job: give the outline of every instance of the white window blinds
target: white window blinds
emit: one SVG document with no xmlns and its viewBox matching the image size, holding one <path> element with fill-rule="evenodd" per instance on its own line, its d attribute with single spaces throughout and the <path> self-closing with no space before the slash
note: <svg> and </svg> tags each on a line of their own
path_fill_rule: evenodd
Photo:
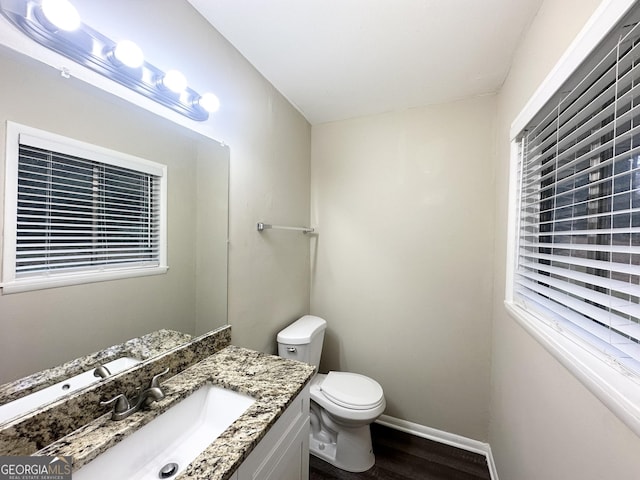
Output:
<svg viewBox="0 0 640 480">
<path fill-rule="evenodd" d="M 640 26 L 625 21 L 603 44 L 591 58 L 588 68 L 576 73 L 520 136 L 519 195 L 520 201 L 518 254 L 513 299 L 526 309 L 551 322 L 564 331 L 577 336 L 640 375 Z"/>
<path fill-rule="evenodd" d="M 46 272 L 120 267 L 124 265 L 159 265 L 159 213 L 158 180 L 151 175 L 31 146 L 21 142 L 19 153 L 16 258 L 16 274 L 18 278 Z"/>
<path fill-rule="evenodd" d="M 7 133 L 7 183 L 5 205 L 3 292 L 8 293 L 34 289 L 153 274 L 166 272 L 166 167 L 160 164 L 9 122 Z"/>
</svg>

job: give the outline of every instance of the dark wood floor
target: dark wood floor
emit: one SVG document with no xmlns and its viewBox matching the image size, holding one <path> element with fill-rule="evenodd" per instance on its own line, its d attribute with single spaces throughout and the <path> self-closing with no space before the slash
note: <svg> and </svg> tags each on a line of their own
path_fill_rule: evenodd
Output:
<svg viewBox="0 0 640 480">
<path fill-rule="evenodd" d="M 350 473 L 338 469 L 312 455 L 310 457 L 310 480 L 368 480 L 372 479 L 403 480 L 490 480 L 490 475 L 484 456 L 411 435 L 376 424 L 371 425 L 374 452 L 376 456 L 376 465 L 366 472 L 360 473 Z"/>
</svg>

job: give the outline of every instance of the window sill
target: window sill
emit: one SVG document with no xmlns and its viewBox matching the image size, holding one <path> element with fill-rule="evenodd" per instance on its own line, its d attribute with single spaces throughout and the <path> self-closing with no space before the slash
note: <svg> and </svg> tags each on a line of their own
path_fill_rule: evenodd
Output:
<svg viewBox="0 0 640 480">
<path fill-rule="evenodd" d="M 168 266 L 162 266 L 158 267 L 107 271 L 98 273 L 73 274 L 37 279 L 17 280 L 0 284 L 3 295 L 52 288 L 100 282 L 121 279 L 164 274 L 168 271 Z"/>
<path fill-rule="evenodd" d="M 592 353 L 544 323 L 515 304 L 505 301 L 505 306 L 510 315 L 553 356 L 566 368 L 594 395 L 637 435 L 640 436 L 640 383 L 627 373 Z"/>
</svg>

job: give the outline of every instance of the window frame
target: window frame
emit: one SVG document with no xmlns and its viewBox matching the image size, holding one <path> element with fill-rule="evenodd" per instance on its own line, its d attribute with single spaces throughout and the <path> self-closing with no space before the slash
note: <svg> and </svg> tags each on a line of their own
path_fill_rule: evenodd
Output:
<svg viewBox="0 0 640 480">
<path fill-rule="evenodd" d="M 516 304 L 514 300 L 514 282 L 518 259 L 519 223 L 519 188 L 518 167 L 520 152 L 518 137 L 526 126 L 584 61 L 605 37 L 629 11 L 635 0 L 609 0 L 601 3 L 585 26 L 512 123 L 510 133 L 510 155 L 507 250 L 505 296 L 504 304 L 508 313 L 557 360 L 575 376 L 579 381 L 633 431 L 640 437 L 640 379 L 589 345 L 541 317 Z"/>
<path fill-rule="evenodd" d="M 4 203 L 2 262 L 2 295 L 28 291 L 145 276 L 163 274 L 168 271 L 167 258 L 167 166 L 145 159 L 10 121 L 6 122 L 6 132 Z M 46 144 L 52 146 L 52 150 L 98 162 L 130 169 L 158 176 L 160 189 L 159 212 L 160 237 L 159 242 L 159 264 L 152 266 L 123 266 L 115 268 L 89 270 L 78 272 L 56 272 L 46 276 L 16 278 L 16 240 L 18 165 L 20 135 L 33 137 Z"/>
</svg>

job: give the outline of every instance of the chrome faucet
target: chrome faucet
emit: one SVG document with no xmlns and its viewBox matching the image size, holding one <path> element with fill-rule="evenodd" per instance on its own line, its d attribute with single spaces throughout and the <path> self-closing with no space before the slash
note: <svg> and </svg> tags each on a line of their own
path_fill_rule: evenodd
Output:
<svg viewBox="0 0 640 480">
<path fill-rule="evenodd" d="M 159 377 L 169 372 L 169 367 L 167 369 L 153 377 L 149 387 L 141 392 L 138 396 L 129 401 L 124 394 L 120 394 L 110 400 L 100 402 L 101 405 L 105 405 L 114 404 L 111 419 L 115 421 L 122 420 L 134 413 L 144 408 L 149 406 L 154 402 L 163 399 L 165 395 L 161 387 Z"/>
<path fill-rule="evenodd" d="M 103 379 L 106 378 L 112 374 L 106 366 L 100 365 L 94 370 L 93 374 L 95 377 L 99 377 Z"/>
</svg>

